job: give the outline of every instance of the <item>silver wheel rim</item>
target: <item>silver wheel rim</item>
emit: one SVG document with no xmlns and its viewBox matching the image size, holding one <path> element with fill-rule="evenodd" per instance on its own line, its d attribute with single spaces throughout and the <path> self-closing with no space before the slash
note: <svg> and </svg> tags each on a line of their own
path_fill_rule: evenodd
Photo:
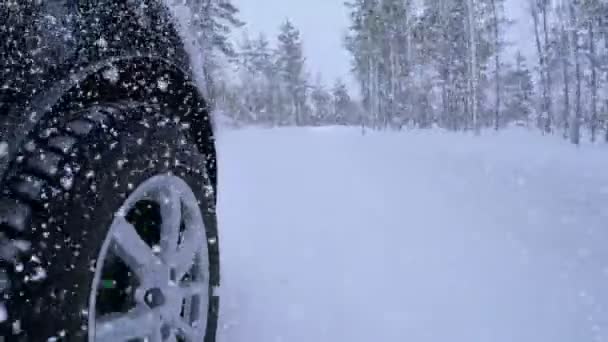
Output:
<svg viewBox="0 0 608 342">
<path fill-rule="evenodd" d="M 133 191 L 116 214 L 97 259 L 89 302 L 88 319 L 88 329 L 89 341 L 102 342 L 135 341 L 164 342 L 197 342 L 202 341 L 205 335 L 209 300 L 209 264 L 204 224 L 197 200 L 189 186 L 181 179 L 172 175 L 159 175 L 146 180 Z M 124 312 L 98 315 L 98 299 L 104 266 L 109 257 L 117 258 L 129 268 L 130 275 L 138 285 L 132 289 L 133 307 Z M 127 221 L 126 216 L 141 200 L 158 204 L 162 221 L 160 225 L 160 243 L 156 246 L 149 246 L 131 223 Z"/>
</svg>

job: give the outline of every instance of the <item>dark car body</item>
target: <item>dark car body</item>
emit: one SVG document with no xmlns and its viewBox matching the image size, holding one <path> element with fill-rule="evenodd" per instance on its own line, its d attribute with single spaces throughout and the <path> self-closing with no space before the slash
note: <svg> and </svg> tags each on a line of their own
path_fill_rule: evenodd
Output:
<svg viewBox="0 0 608 342">
<path fill-rule="evenodd" d="M 1 150 L 0 174 L 4 173 L 7 162 L 15 157 L 29 132 L 42 120 L 48 120 L 56 113 L 96 103 L 124 101 L 146 101 L 156 103 L 162 108 L 166 106 L 179 115 L 179 120 L 190 127 L 189 132 L 208 161 L 208 171 L 215 185 L 215 151 L 211 124 L 207 103 L 194 82 L 188 56 L 169 10 L 163 0 L 0 0 L 0 138 L 3 143 Z"/>
</svg>

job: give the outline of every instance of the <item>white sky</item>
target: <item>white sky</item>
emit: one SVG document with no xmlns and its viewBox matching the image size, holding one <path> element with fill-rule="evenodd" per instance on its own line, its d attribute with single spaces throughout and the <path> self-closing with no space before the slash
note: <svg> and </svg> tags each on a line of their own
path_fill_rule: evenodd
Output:
<svg viewBox="0 0 608 342">
<path fill-rule="evenodd" d="M 534 65 L 536 57 L 534 47 L 534 36 L 532 18 L 529 12 L 529 0 L 506 0 L 506 11 L 509 18 L 516 20 L 516 21 L 509 29 L 507 36 L 507 40 L 513 44 L 510 50 L 513 51 L 519 48 L 528 59 L 528 65 Z"/>
<path fill-rule="evenodd" d="M 247 24 L 247 30 L 252 35 L 256 35 L 260 31 L 266 33 L 270 39 L 274 41 L 280 24 L 289 18 L 301 32 L 304 43 L 304 48 L 308 65 L 308 69 L 314 81 L 317 72 L 322 73 L 324 83 L 332 85 L 336 78 L 340 77 L 351 84 L 355 83 L 350 80 L 350 56 L 343 47 L 342 38 L 349 24 L 347 11 L 344 5 L 344 0 L 233 0 L 234 4 L 241 10 L 241 17 Z"/>
<path fill-rule="evenodd" d="M 318 71 L 323 74 L 325 84 L 332 84 L 336 78 L 341 77 L 355 90 L 356 86 L 350 75 L 350 56 L 343 47 L 343 37 L 349 24 L 347 10 L 344 5 L 344 0 L 232 0 L 241 9 L 241 17 L 247 24 L 246 30 L 252 35 L 256 35 L 260 32 L 266 33 L 270 39 L 274 40 L 280 24 L 287 18 L 293 21 L 296 27 L 300 29 L 303 37 L 305 53 L 307 57 L 308 69 L 313 79 Z M 526 12 L 527 0 L 506 0 L 507 12 L 511 18 L 519 21 L 509 29 L 508 39 L 514 43 L 512 50 L 519 48 L 523 49 L 528 57 L 534 57 L 530 53 L 533 42 L 533 37 L 529 17 Z M 235 36 L 240 40 L 240 35 Z"/>
</svg>

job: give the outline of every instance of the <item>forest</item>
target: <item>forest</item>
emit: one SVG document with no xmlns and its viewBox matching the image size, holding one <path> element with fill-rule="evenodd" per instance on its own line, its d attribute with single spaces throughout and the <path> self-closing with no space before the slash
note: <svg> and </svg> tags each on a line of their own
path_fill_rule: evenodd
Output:
<svg viewBox="0 0 608 342">
<path fill-rule="evenodd" d="M 343 46 L 350 54 L 352 75 L 358 86 L 357 93 L 350 93 L 344 79 L 324 80 L 322 75 L 308 68 L 302 41 L 315 37 L 303 37 L 297 27 L 287 19 L 277 23 L 277 32 L 273 37 L 264 33 L 252 34 L 242 28 L 247 24 L 240 20 L 238 7 L 229 1 L 208 0 L 197 3 L 197 22 L 192 28 L 207 54 L 205 70 L 211 82 L 215 108 L 236 124 L 278 126 L 358 125 L 374 129 L 403 129 L 440 127 L 447 130 L 479 132 L 486 129 L 498 130 L 516 125 L 537 129 L 546 134 L 560 135 L 577 145 L 584 139 L 591 141 L 608 141 L 608 94 L 605 90 L 608 83 L 608 3 L 601 0 L 523 0 L 533 31 L 525 38 L 534 40 L 534 53 L 513 52 L 515 43 L 507 39 L 506 31 L 518 22 L 506 15 L 505 0 L 349 0 L 344 5 L 350 19 L 350 26 L 343 38 Z"/>
</svg>

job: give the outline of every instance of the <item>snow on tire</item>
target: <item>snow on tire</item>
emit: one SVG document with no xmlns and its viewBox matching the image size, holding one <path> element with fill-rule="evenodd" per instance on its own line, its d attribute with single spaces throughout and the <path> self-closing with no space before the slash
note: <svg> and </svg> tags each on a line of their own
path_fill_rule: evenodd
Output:
<svg viewBox="0 0 608 342">
<path fill-rule="evenodd" d="M 12 163 L 5 177 L 0 203 L 0 335 L 11 341 L 44 341 L 51 340 L 84 341 L 125 341 L 136 339 L 215 342 L 219 301 L 214 290 L 219 284 L 219 252 L 213 188 L 205 168 L 205 158 L 192 142 L 186 129 L 171 120 L 172 115 L 154 107 L 105 105 L 60 115 L 41 123 Z"/>
</svg>

